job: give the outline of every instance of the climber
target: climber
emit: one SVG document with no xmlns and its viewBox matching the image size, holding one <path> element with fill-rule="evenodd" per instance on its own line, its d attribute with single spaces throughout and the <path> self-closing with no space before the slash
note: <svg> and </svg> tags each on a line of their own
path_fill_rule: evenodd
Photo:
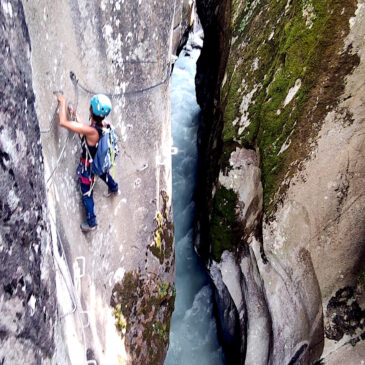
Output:
<svg viewBox="0 0 365 365">
<path fill-rule="evenodd" d="M 97 145 L 103 134 L 103 128 L 110 126 L 105 123 L 104 118 L 111 112 L 111 101 L 107 96 L 100 94 L 93 96 L 90 101 L 90 125 L 81 122 L 76 114 L 76 121 L 72 121 L 68 120 L 66 112 L 66 100 L 64 96 L 60 94 L 58 95 L 59 107 L 59 125 L 69 130 L 83 136 L 81 140 L 82 142 L 82 151 L 81 160 L 76 171 L 79 179 L 82 195 L 82 199 L 86 213 L 87 221 L 81 224 L 80 227 L 83 232 L 88 232 L 96 229 L 97 225 L 96 217 L 94 212 L 93 189 L 95 176 L 92 172 L 90 163 L 94 158 L 97 151 Z M 108 186 L 108 192 L 107 196 L 119 194 L 118 185 L 109 173 L 105 173 L 99 176 Z"/>
</svg>

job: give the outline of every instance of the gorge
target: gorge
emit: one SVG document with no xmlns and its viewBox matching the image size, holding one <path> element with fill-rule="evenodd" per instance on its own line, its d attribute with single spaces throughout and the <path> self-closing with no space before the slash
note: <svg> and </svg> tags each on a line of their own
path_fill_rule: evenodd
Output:
<svg viewBox="0 0 365 365">
<path fill-rule="evenodd" d="M 232 356 L 231 363 L 264 364 L 360 363 L 364 357 L 364 225 L 364 200 L 363 118 L 364 92 L 362 79 L 364 43 L 363 2 L 291 1 L 233 1 L 202 1 L 197 3 L 205 34 L 205 43 L 198 64 L 197 93 L 203 116 L 200 143 L 203 168 L 199 169 L 197 229 L 200 237 L 196 248 L 204 260 L 214 283 L 221 330 L 224 346 Z"/>
<path fill-rule="evenodd" d="M 58 1 L 3 0 L 0 6 L 0 81 L 0 249 L 1 269 L 0 364 L 164 364 L 169 344 L 170 323 L 175 303 L 175 254 L 173 216 L 171 206 L 172 192 L 170 102 L 170 78 L 177 52 L 191 27 L 192 1 L 117 0 L 62 0 Z M 218 336 L 228 364 L 272 365 L 317 364 L 361 364 L 365 358 L 365 273 L 364 269 L 365 243 L 365 158 L 365 102 L 364 75 L 365 3 L 361 0 L 197 0 L 195 5 L 204 30 L 204 43 L 197 65 L 196 88 L 197 101 L 202 111 L 198 134 L 199 162 L 197 168 L 195 248 L 210 278 Z M 98 229 L 85 235 L 78 228 L 84 217 L 74 173 L 80 154 L 79 140 L 58 127 L 56 95 L 61 90 L 86 123 L 91 95 L 102 92 L 111 97 L 114 109 L 109 118 L 120 136 L 121 151 L 116 162 L 116 177 L 121 189 L 119 196 L 106 198 L 101 183 L 94 188 Z"/>
<path fill-rule="evenodd" d="M 203 43 L 203 34 L 197 18 L 187 42 L 174 66 L 171 82 L 171 127 L 173 143 L 177 150 L 172 159 L 172 183 L 176 257 L 176 293 L 175 308 L 172 318 L 170 336 L 170 343 L 165 365 L 189 364 L 194 365 L 219 365 L 224 364 L 224 356 L 218 342 L 216 325 L 213 315 L 213 302 L 212 289 L 209 279 L 194 250 L 194 229 L 193 225 L 195 213 L 194 194 L 196 183 L 198 159 L 197 142 L 197 134 L 200 118 L 200 109 L 196 102 L 195 89 L 196 62 L 200 54 L 200 50 Z"/>
</svg>

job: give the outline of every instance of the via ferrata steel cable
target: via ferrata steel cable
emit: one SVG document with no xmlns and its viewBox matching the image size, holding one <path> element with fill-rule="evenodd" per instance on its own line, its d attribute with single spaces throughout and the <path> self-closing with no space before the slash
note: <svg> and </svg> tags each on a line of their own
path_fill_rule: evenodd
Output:
<svg viewBox="0 0 365 365">
<path fill-rule="evenodd" d="M 102 92 L 101 93 L 106 95 L 109 97 L 113 98 L 125 96 L 130 96 L 140 94 L 154 89 L 164 84 L 168 81 L 171 76 L 171 65 L 169 62 L 168 64 L 166 77 L 162 80 L 159 82 L 148 87 L 142 89 L 132 90 L 124 92 L 118 94 L 114 93 Z M 77 79 L 76 74 L 72 71 L 70 71 L 70 78 L 73 83 L 78 85 L 85 93 L 92 95 L 93 95 L 100 93 L 93 90 L 91 90 L 84 86 L 80 84 L 79 80 Z"/>
</svg>

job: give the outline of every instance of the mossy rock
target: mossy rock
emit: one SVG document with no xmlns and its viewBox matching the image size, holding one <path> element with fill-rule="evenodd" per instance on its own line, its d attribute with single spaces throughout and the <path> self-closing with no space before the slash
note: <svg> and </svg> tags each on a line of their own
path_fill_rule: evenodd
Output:
<svg viewBox="0 0 365 365">
<path fill-rule="evenodd" d="M 162 191 L 161 196 L 163 204 L 161 212 L 157 213 L 155 220 L 157 226 L 153 234 L 153 241 L 148 247 L 152 254 L 159 259 L 160 264 L 164 264 L 165 260 L 170 260 L 173 253 L 174 233 L 174 228 L 173 224 L 169 219 L 169 212 L 167 208 L 168 196 L 166 192 Z"/>
<path fill-rule="evenodd" d="M 240 223 L 238 221 L 237 209 L 238 201 L 237 194 L 232 189 L 228 189 L 223 186 L 219 186 L 214 197 L 213 209 L 211 213 L 210 235 L 211 245 L 211 255 L 215 261 L 220 261 L 223 251 L 227 250 L 231 251 L 236 248 L 240 241 L 238 232 L 239 232 Z"/>
<path fill-rule="evenodd" d="M 231 46 L 226 72 L 227 78 L 222 88 L 221 99 L 224 123 L 222 135 L 223 149 L 221 168 L 227 167 L 230 154 L 235 148 L 237 143 L 247 148 L 259 148 L 264 192 L 264 210 L 268 214 L 274 211 L 276 205 L 286 191 L 286 186 L 282 184 L 285 178 L 293 175 L 301 164 L 310 154 L 310 148 L 320 128 L 326 114 L 337 105 L 339 97 L 344 89 L 344 79 L 359 62 L 358 56 L 352 54 L 350 49 L 343 51 L 344 39 L 349 30 L 349 20 L 356 8 L 356 0 L 293 0 L 288 7 L 288 0 L 249 1 L 243 6 L 239 1 L 233 1 L 231 31 L 235 40 Z M 242 117 L 241 108 L 242 97 L 256 88 L 245 114 L 250 120 L 250 125 L 239 134 L 239 123 L 232 124 Z M 290 90 L 299 79 L 302 84 L 292 100 L 285 105 L 284 102 Z"/>
<path fill-rule="evenodd" d="M 138 273 L 133 271 L 125 274 L 123 280 L 114 286 L 111 300 L 111 304 L 116 321 L 115 325 L 121 335 L 125 340 L 126 349 L 137 363 L 160 364 L 166 352 L 168 346 L 171 317 L 173 312 L 176 293 L 175 286 L 171 283 L 166 281 L 155 279 L 154 281 L 145 279 Z M 142 342 L 145 346 L 140 346 Z"/>
</svg>

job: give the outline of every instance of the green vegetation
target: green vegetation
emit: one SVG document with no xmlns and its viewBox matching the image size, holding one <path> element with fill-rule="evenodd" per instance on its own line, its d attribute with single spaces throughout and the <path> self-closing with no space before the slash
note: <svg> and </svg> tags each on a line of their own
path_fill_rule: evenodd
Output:
<svg viewBox="0 0 365 365">
<path fill-rule="evenodd" d="M 128 320 L 132 313 L 134 307 L 134 303 L 138 300 L 138 295 L 140 294 L 139 283 L 139 275 L 133 272 L 125 273 L 122 283 L 117 283 L 114 288 L 112 297 L 111 302 L 113 308 L 113 314 L 116 319 L 116 326 L 122 333 L 130 330 L 130 323 Z"/>
<path fill-rule="evenodd" d="M 161 195 L 163 202 L 163 206 L 162 211 L 157 214 L 156 219 L 157 228 L 154 232 L 153 243 L 149 246 L 149 250 L 159 259 L 161 265 L 164 263 L 165 259 L 170 259 L 173 253 L 174 231 L 173 223 L 169 220 L 169 216 L 167 208 L 168 197 L 166 192 L 162 191 Z"/>
<path fill-rule="evenodd" d="M 360 274 L 358 278 L 358 283 L 363 286 L 365 286 L 365 267 L 362 272 Z"/>
<path fill-rule="evenodd" d="M 285 186 L 281 186 L 285 176 L 289 176 L 296 172 L 301 162 L 308 156 L 309 146 L 318 131 L 325 116 L 337 103 L 344 86 L 344 78 L 360 60 L 349 52 L 340 52 L 343 48 L 343 40 L 349 29 L 349 19 L 354 13 L 356 2 L 352 0 L 292 0 L 290 7 L 287 0 L 268 0 L 260 2 L 246 1 L 245 6 L 240 6 L 237 1 L 233 1 L 234 18 L 232 17 L 231 32 L 235 40 L 231 47 L 227 67 L 227 80 L 222 89 L 223 118 L 224 124 L 222 135 L 223 147 L 222 166 L 227 166 L 230 153 L 235 149 L 237 142 L 246 147 L 254 148 L 259 147 L 264 189 L 264 208 L 267 214 L 272 212 L 280 195 L 285 193 Z M 251 124 L 239 135 L 239 124 L 233 125 L 241 116 L 240 106 L 244 95 L 249 94 L 254 88 L 258 90 L 253 94 L 247 113 Z M 301 86 L 291 101 L 284 107 L 284 102 L 290 88 L 294 86 L 297 80 L 301 80 Z M 279 153 L 283 144 L 290 141 L 290 147 L 283 152 Z M 253 67 L 254 62 L 258 62 L 258 67 Z"/>
<path fill-rule="evenodd" d="M 123 315 L 121 308 L 121 304 L 117 304 L 113 310 L 113 314 L 116 319 L 116 320 L 115 324 L 117 328 L 123 335 L 125 334 L 126 326 L 126 321 Z"/>
<path fill-rule="evenodd" d="M 169 293 L 170 285 L 170 283 L 165 281 L 163 281 L 160 283 L 159 290 L 159 296 L 162 298 L 166 297 Z"/>
<path fill-rule="evenodd" d="M 127 351 L 132 354 L 136 362 L 156 365 L 161 363 L 168 345 L 170 325 L 176 294 L 175 287 L 169 282 L 156 278 L 152 279 L 142 276 L 140 272 L 133 271 L 125 274 L 122 281 L 114 286 L 111 301 L 116 327 L 125 341 Z M 174 260 L 173 249 L 173 241 L 174 233 L 173 224 L 169 220 L 169 212 L 167 208 L 168 198 L 166 192 L 162 191 L 161 196 L 163 205 L 161 210 L 156 217 L 157 226 L 153 234 L 153 243 L 147 248 L 158 258 L 161 265 L 165 265 L 165 272 L 168 272 Z M 142 348 L 141 343 L 145 344 Z"/>
<path fill-rule="evenodd" d="M 162 341 L 166 343 L 168 342 L 169 334 L 169 330 L 167 324 L 162 324 L 161 322 L 157 322 L 153 324 L 153 328 L 154 334 L 156 334 L 161 337 Z"/>
<path fill-rule="evenodd" d="M 236 228 L 236 216 L 237 194 L 231 189 L 226 189 L 224 186 L 220 186 L 217 191 L 214 198 L 214 205 L 211 217 L 210 237 L 212 242 L 211 249 L 211 254 L 215 261 L 219 261 L 224 250 L 232 250 L 236 244 L 235 234 Z"/>
<path fill-rule="evenodd" d="M 113 309 L 113 314 L 116 320 L 115 325 L 125 339 L 126 348 L 129 352 L 134 354 L 134 358 L 139 363 L 160 364 L 165 350 L 168 344 L 171 317 L 174 309 L 174 303 L 176 295 L 176 291 L 174 285 L 166 281 L 151 280 L 143 279 L 141 275 L 136 272 L 129 272 L 124 275 L 122 282 L 115 285 L 112 295 L 111 302 Z M 148 353 L 144 353 L 140 345 L 143 341 L 146 345 L 145 349 Z"/>
</svg>

